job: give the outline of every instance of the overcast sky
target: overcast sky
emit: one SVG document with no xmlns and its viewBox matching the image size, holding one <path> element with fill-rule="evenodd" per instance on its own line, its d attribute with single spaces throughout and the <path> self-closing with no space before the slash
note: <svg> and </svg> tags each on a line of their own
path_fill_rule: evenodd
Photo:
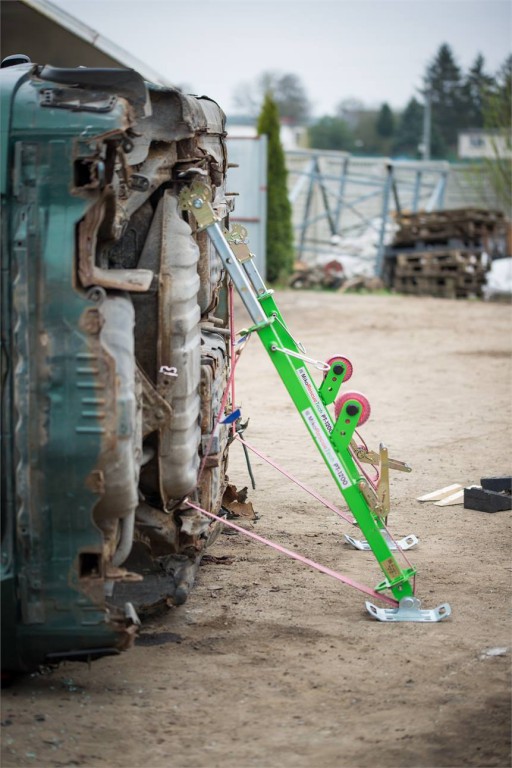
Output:
<svg viewBox="0 0 512 768">
<path fill-rule="evenodd" d="M 403 107 L 420 86 L 425 68 L 444 41 L 451 46 L 460 66 L 466 70 L 479 52 L 483 54 L 490 72 L 494 73 L 512 50 L 512 2 L 508 0 L 292 0 L 52 0 L 58 5 L 133 54 L 176 84 L 186 84 L 189 92 L 207 95 L 219 102 L 226 112 L 233 111 L 233 94 L 238 83 L 254 80 L 264 69 L 295 73 L 302 79 L 316 116 L 333 113 L 340 100 L 353 97 L 373 107 L 387 101 L 394 109 Z"/>
</svg>

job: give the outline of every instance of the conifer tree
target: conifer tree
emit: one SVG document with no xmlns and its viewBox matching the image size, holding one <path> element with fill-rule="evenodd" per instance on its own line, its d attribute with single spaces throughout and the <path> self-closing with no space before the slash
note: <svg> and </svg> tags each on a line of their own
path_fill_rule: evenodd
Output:
<svg viewBox="0 0 512 768">
<path fill-rule="evenodd" d="M 457 140 L 464 113 L 464 100 L 462 75 L 451 48 L 446 44 L 442 44 L 433 60 L 427 68 L 425 79 L 425 87 L 430 93 L 432 108 L 432 124 L 438 131 L 446 147 L 455 150 L 457 145 Z"/>
<path fill-rule="evenodd" d="M 376 131 L 379 136 L 385 139 L 392 137 L 395 129 L 394 117 L 390 107 L 385 101 L 382 105 L 377 118 L 376 125 Z"/>
<path fill-rule="evenodd" d="M 395 154 L 413 158 L 419 158 L 419 145 L 422 139 L 423 129 L 423 120 L 424 106 L 419 103 L 417 99 L 413 96 L 410 100 L 400 118 L 394 137 L 393 145 L 392 149 Z M 436 124 L 432 126 L 431 148 L 432 156 L 436 158 L 441 158 L 445 155 L 446 148 Z"/>
<path fill-rule="evenodd" d="M 267 278 L 270 283 L 279 280 L 285 280 L 292 270 L 294 257 L 292 219 L 292 212 L 287 190 L 287 173 L 284 153 L 280 139 L 280 128 L 278 107 L 269 91 L 265 97 L 257 126 L 258 135 L 266 134 L 268 138 L 267 173 L 267 224 L 266 237 L 267 259 Z"/>
<path fill-rule="evenodd" d="M 478 54 L 464 78 L 462 92 L 464 104 L 464 112 L 463 119 L 464 127 L 470 129 L 484 128 L 484 113 L 485 103 L 489 95 L 492 94 L 496 83 L 493 77 L 486 73 L 485 68 L 485 61 L 482 55 Z"/>
<path fill-rule="evenodd" d="M 423 107 L 414 96 L 409 101 L 400 118 L 395 135 L 393 145 L 393 152 L 396 154 L 414 158 L 418 157 L 418 147 L 421 139 L 423 124 Z"/>
</svg>

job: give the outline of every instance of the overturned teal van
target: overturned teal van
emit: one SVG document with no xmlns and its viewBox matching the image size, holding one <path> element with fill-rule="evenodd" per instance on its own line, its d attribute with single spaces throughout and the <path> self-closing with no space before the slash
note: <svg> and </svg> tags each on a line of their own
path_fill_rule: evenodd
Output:
<svg viewBox="0 0 512 768">
<path fill-rule="evenodd" d="M 180 209 L 177 202 L 181 188 L 199 177 L 213 187 L 216 216 L 227 221 L 231 205 L 225 190 L 227 162 L 224 113 L 212 100 L 185 95 L 178 89 L 154 87 L 131 69 L 54 68 L 23 61 L 1 68 L 1 161 L 2 229 L 1 281 L 2 467 L 1 508 L 2 668 L 8 674 L 66 660 L 90 660 L 129 648 L 145 605 L 186 599 L 203 550 L 216 534 L 209 519 L 182 504 L 187 496 L 214 513 L 220 511 L 226 484 L 229 426 L 216 423 L 230 369 L 229 314 L 223 267 L 207 238 Z"/>
</svg>

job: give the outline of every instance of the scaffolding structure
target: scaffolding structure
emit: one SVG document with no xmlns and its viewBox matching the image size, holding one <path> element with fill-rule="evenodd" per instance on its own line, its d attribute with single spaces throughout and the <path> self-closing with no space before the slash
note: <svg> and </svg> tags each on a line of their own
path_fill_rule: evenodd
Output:
<svg viewBox="0 0 512 768">
<path fill-rule="evenodd" d="M 292 205 L 296 252 L 299 259 L 310 263 L 332 252 L 333 238 L 339 243 L 369 232 L 376 247 L 372 258 L 375 274 L 382 275 L 385 250 L 392 234 L 394 220 L 402 212 L 433 211 L 474 201 L 476 190 L 472 189 L 467 177 L 468 169 L 454 166 L 445 161 L 404 161 L 385 158 L 370 158 L 356 157 L 346 152 L 311 150 L 293 150 L 286 153 L 289 178 L 289 194 Z"/>
</svg>

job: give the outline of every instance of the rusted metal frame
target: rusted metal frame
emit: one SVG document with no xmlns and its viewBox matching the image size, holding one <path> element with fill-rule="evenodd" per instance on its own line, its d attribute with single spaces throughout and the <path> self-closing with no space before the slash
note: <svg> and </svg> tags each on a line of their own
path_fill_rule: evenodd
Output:
<svg viewBox="0 0 512 768">
<path fill-rule="evenodd" d="M 105 203 L 103 194 L 88 210 L 78 227 L 78 273 L 81 284 L 84 288 L 95 286 L 123 291 L 144 292 L 149 291 L 153 278 L 153 272 L 149 270 L 131 269 L 104 269 L 96 266 L 96 251 L 98 232 L 105 215 Z"/>
<path fill-rule="evenodd" d="M 142 433 L 143 439 L 155 431 L 169 426 L 172 418 L 173 411 L 171 405 L 158 391 L 139 365 L 137 367 L 137 375 L 141 383 L 142 391 L 142 406 L 143 410 L 142 421 Z"/>
</svg>

